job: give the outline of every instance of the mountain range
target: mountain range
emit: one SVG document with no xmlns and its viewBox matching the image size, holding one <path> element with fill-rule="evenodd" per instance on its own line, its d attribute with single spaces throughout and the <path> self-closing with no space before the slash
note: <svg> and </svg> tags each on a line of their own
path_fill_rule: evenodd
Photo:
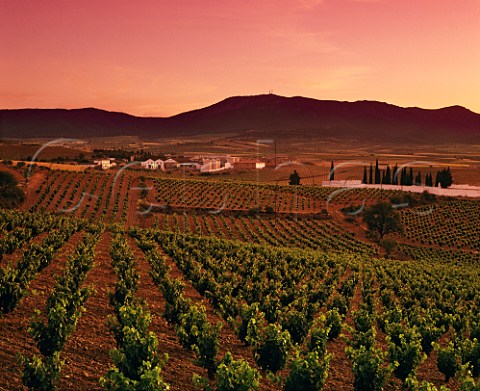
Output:
<svg viewBox="0 0 480 391">
<path fill-rule="evenodd" d="M 137 117 L 123 113 L 106 111 L 93 108 L 73 109 L 22 109 L 0 110 L 0 137 L 8 138 L 57 137 L 82 138 L 103 136 L 135 135 L 148 139 L 176 136 L 235 133 L 240 136 L 267 137 L 344 137 L 351 140 L 384 142 L 467 143 L 480 141 L 480 115 L 460 106 L 454 106 L 431 110 L 414 107 L 405 108 L 377 101 L 364 101 L 348 102 L 328 100 L 320 100 L 302 97 L 285 97 L 270 94 L 263 95 L 231 97 L 210 106 L 169 117 Z"/>
</svg>

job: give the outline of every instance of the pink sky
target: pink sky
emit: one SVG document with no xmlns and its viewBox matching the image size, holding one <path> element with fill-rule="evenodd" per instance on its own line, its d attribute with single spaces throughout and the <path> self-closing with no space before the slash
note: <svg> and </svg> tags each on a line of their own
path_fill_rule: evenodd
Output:
<svg viewBox="0 0 480 391">
<path fill-rule="evenodd" d="M 436 108 L 458 104 L 480 113 L 480 0 L 214 0 L 86 0 L 78 1 L 52 0 L 0 0 L 0 108 L 64 108 L 95 107 L 138 115 L 165 116 L 209 105 L 232 95 L 248 95 L 272 92 L 287 96 L 299 95 L 321 99 L 354 100 L 377 100 L 399 105 Z"/>
</svg>

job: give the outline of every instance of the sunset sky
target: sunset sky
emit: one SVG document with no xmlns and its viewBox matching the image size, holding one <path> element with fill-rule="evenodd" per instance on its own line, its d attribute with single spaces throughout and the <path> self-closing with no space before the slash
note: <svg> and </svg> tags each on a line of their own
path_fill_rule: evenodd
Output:
<svg viewBox="0 0 480 391">
<path fill-rule="evenodd" d="M 287 96 L 299 95 L 321 99 L 348 100 L 377 100 L 399 105 L 436 108 L 458 104 L 480 113 L 480 0 L 174 0 L 88 0 L 76 1 L 54 0 L 0 0 L 0 108 L 67 108 L 94 107 L 142 116 L 166 116 L 209 105 L 230 96 L 269 93 Z"/>
</svg>

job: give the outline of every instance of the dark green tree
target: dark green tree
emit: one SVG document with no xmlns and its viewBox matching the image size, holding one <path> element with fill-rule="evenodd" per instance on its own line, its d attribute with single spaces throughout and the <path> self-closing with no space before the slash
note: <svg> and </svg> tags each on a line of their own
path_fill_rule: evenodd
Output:
<svg viewBox="0 0 480 391">
<path fill-rule="evenodd" d="M 373 169 L 372 164 L 370 164 L 369 179 L 369 184 L 373 184 Z"/>
<path fill-rule="evenodd" d="M 449 167 L 447 168 L 437 172 L 435 184 L 437 188 L 439 184 L 443 188 L 447 188 L 453 184 L 454 179 Z"/>
<path fill-rule="evenodd" d="M 362 184 L 367 184 L 367 170 L 365 165 L 364 167 L 364 171 L 362 180 Z"/>
<path fill-rule="evenodd" d="M 18 183 L 16 179 L 10 172 L 4 171 L 0 171 L 0 194 L 4 193 L 6 190 L 10 188 L 15 187 Z"/>
<path fill-rule="evenodd" d="M 379 202 L 367 208 L 366 208 L 363 214 L 363 219 L 371 232 L 373 232 L 382 239 L 386 234 L 394 232 L 401 232 L 403 231 L 399 213 L 394 209 L 390 203 L 383 202 Z"/>
<path fill-rule="evenodd" d="M 391 174 L 391 170 L 389 165 L 388 164 L 386 169 L 385 176 L 385 181 L 382 183 L 387 184 L 392 184 Z"/>
<path fill-rule="evenodd" d="M 432 187 L 433 187 L 433 178 L 432 173 L 430 173 L 426 175 L 425 182 L 425 186 Z"/>
<path fill-rule="evenodd" d="M 330 174 L 329 175 L 329 180 L 332 181 L 334 180 L 334 173 L 335 169 L 333 159 L 331 162 Z"/>
<path fill-rule="evenodd" d="M 25 197 L 23 192 L 18 187 L 18 182 L 16 178 L 10 173 L 6 171 L 0 171 L 0 207 L 7 208 L 14 208 L 23 202 Z"/>
<path fill-rule="evenodd" d="M 414 185 L 419 186 L 421 186 L 422 185 L 421 174 L 419 170 L 418 173 L 416 177 L 415 178 Z"/>
<path fill-rule="evenodd" d="M 398 165 L 396 164 L 393 170 L 393 173 L 391 183 L 394 185 L 398 185 L 399 179 L 399 175 L 400 175 L 398 171 Z"/>
<path fill-rule="evenodd" d="M 400 174 L 400 184 L 401 186 L 405 186 L 407 184 L 407 180 L 406 176 L 407 176 L 406 172 L 406 168 L 404 167 L 403 167 Z"/>
<path fill-rule="evenodd" d="M 375 172 L 375 184 L 380 184 L 381 182 L 381 174 L 379 168 L 378 158 L 376 159 Z"/>
<path fill-rule="evenodd" d="M 413 170 L 411 167 L 409 171 L 408 172 L 406 167 L 404 167 L 401 172 L 400 180 L 400 184 L 403 186 L 412 186 L 414 178 L 413 177 Z"/>
<path fill-rule="evenodd" d="M 300 181 L 301 179 L 297 171 L 295 169 L 294 171 L 290 176 L 290 177 L 289 185 L 300 185 Z"/>
</svg>

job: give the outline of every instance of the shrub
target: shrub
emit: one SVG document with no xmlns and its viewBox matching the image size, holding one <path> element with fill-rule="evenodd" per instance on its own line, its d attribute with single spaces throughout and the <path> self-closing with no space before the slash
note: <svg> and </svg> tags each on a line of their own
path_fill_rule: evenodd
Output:
<svg viewBox="0 0 480 391">
<path fill-rule="evenodd" d="M 447 382 L 453 377 L 454 377 L 456 373 L 460 368 L 459 358 L 452 342 L 450 341 L 447 347 L 443 348 L 438 348 L 437 367 L 440 371 L 440 372 L 444 374 Z"/>
<path fill-rule="evenodd" d="M 227 352 L 219 364 L 216 371 L 217 377 L 217 391 L 249 391 L 258 389 L 259 385 L 260 374 L 255 368 L 251 368 L 247 362 L 243 360 L 234 360 L 230 352 Z"/>
<path fill-rule="evenodd" d="M 342 329 L 342 321 L 343 319 L 338 310 L 334 308 L 326 312 L 326 325 L 329 329 L 328 336 L 328 340 L 332 340 L 336 339 L 339 335 Z"/>
<path fill-rule="evenodd" d="M 366 348 L 367 349 L 369 349 L 375 345 L 376 337 L 376 332 L 375 328 L 371 328 L 365 332 L 356 332 L 353 337 L 354 338 L 350 341 L 350 345 L 354 348 L 358 349 L 362 346 Z"/>
<path fill-rule="evenodd" d="M 271 206 L 266 206 L 265 208 L 265 212 L 268 214 L 274 214 L 275 212 L 274 208 Z"/>
<path fill-rule="evenodd" d="M 461 341 L 459 345 L 462 365 L 468 363 L 471 365 L 471 369 L 474 377 L 478 377 L 480 374 L 480 343 L 475 338 L 473 341 L 469 339 L 464 339 L 466 340 Z"/>
<path fill-rule="evenodd" d="M 386 332 L 387 325 L 392 324 L 399 324 L 401 321 L 403 317 L 402 310 L 397 306 L 392 306 L 392 308 L 388 310 L 383 312 L 378 318 L 377 316 L 377 322 L 379 329 L 383 331 L 384 332 Z"/>
<path fill-rule="evenodd" d="M 151 316 L 146 306 L 136 301 L 118 308 L 117 317 L 109 317 L 109 325 L 115 336 L 117 343 L 117 348 L 109 351 L 115 366 L 109 369 L 104 377 L 100 378 L 100 384 L 108 390 L 168 390 L 169 386 L 163 380 L 160 373 L 168 358 L 167 353 L 161 361 L 157 354 L 158 341 L 153 332 L 146 331 L 151 321 Z"/>
<path fill-rule="evenodd" d="M 332 302 L 328 307 L 329 311 L 330 310 L 336 309 L 341 315 L 345 316 L 348 310 L 348 307 L 346 301 L 344 297 L 340 295 L 335 295 L 333 298 Z"/>
<path fill-rule="evenodd" d="M 63 362 L 59 360 L 60 352 L 56 352 L 50 356 L 42 357 L 35 355 L 31 358 L 27 356 L 18 356 L 19 365 L 23 366 L 22 379 L 23 384 L 30 389 L 44 391 L 55 390 L 57 382 L 59 381 L 61 368 L 63 366 Z"/>
<path fill-rule="evenodd" d="M 282 327 L 289 332 L 292 340 L 296 343 L 302 343 L 306 337 L 308 333 L 310 327 L 310 323 L 307 318 L 305 312 L 294 309 L 290 309 L 282 314 L 281 321 Z"/>
<path fill-rule="evenodd" d="M 203 306 L 198 307 L 194 305 L 189 307 L 188 311 L 180 316 L 180 322 L 176 327 L 177 334 L 181 343 L 184 347 L 191 348 L 196 354 L 198 363 L 208 370 L 209 378 L 214 376 L 216 365 L 215 359 L 218 351 L 218 335 L 222 325 L 219 322 L 216 326 L 212 326 L 208 321 L 205 309 Z"/>
<path fill-rule="evenodd" d="M 324 355 L 326 351 L 326 347 L 330 331 L 330 327 L 326 325 L 326 317 L 322 314 L 316 320 L 310 331 L 310 338 L 308 341 L 307 346 L 310 351 L 318 351 L 322 355 Z"/>
<path fill-rule="evenodd" d="M 478 321 L 471 321 L 470 324 L 470 334 L 469 336 L 471 340 L 475 339 L 480 340 L 480 322 Z"/>
<path fill-rule="evenodd" d="M 415 328 L 404 327 L 404 326 L 398 324 L 394 324 L 387 328 L 387 340 L 389 344 L 388 352 L 390 361 L 394 366 L 393 372 L 396 377 L 404 382 L 410 374 L 414 374 L 414 372 L 423 359 L 426 357 L 422 352 L 421 337 Z"/>
<path fill-rule="evenodd" d="M 328 376 L 329 364 L 332 356 L 331 354 L 323 355 L 318 351 L 315 350 L 308 353 L 304 358 L 298 356 L 292 361 L 291 370 L 285 384 L 284 391 L 316 391 L 322 389 Z"/>
<path fill-rule="evenodd" d="M 254 348 L 255 354 L 255 359 L 258 365 L 275 373 L 276 372 L 284 367 L 286 363 L 288 352 L 292 345 L 290 335 L 287 331 L 282 331 L 281 325 L 275 324 L 271 324 L 262 330 L 261 336 L 257 346 Z"/>
<path fill-rule="evenodd" d="M 361 309 L 353 312 L 353 317 L 355 328 L 357 332 L 366 332 L 370 330 L 372 326 L 373 322 L 372 315 L 371 315 L 365 310 Z"/>
<path fill-rule="evenodd" d="M 264 314 L 259 309 L 259 303 L 252 303 L 250 306 L 245 304 L 242 308 L 240 314 L 242 321 L 239 327 L 238 336 L 240 340 L 246 342 L 251 345 L 255 344 L 258 339 L 259 335 L 259 325 L 263 324 L 264 320 Z"/>
<path fill-rule="evenodd" d="M 353 364 L 354 382 L 354 391 L 372 391 L 381 390 L 385 383 L 389 370 L 383 367 L 384 359 L 384 353 L 379 349 L 372 347 L 368 349 L 364 346 L 361 346 L 357 349 L 350 347 L 347 348 L 347 355 Z"/>
<path fill-rule="evenodd" d="M 472 375 L 469 364 L 465 364 L 460 367 L 459 386 L 459 391 L 480 391 L 480 380 L 475 381 L 475 380 L 472 376 Z"/>
<path fill-rule="evenodd" d="M 446 328 L 442 325 L 438 326 L 435 321 L 429 313 L 424 314 L 418 314 L 412 319 L 412 323 L 417 326 L 417 329 L 420 334 L 422 338 L 421 343 L 423 352 L 424 351 L 428 356 L 433 349 L 433 343 L 444 334 Z"/>
<path fill-rule="evenodd" d="M 409 391 L 450 391 L 448 390 L 450 389 L 443 385 L 438 388 L 433 384 L 432 383 L 425 380 L 421 382 L 417 380 L 414 376 L 410 376 L 406 379 L 405 383 Z"/>
</svg>

